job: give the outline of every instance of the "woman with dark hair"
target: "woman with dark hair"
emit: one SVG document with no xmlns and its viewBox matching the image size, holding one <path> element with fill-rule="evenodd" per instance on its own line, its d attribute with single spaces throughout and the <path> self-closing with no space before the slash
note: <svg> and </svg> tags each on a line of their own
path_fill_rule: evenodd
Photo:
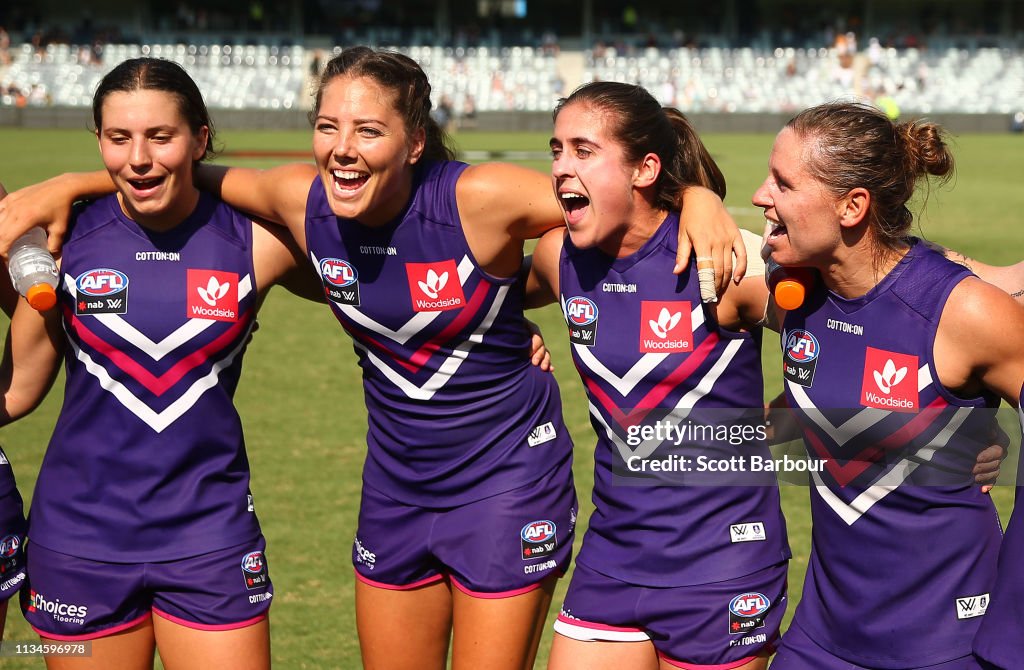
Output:
<svg viewBox="0 0 1024 670">
<path fill-rule="evenodd" d="M 121 63 L 103 78 L 94 96 L 93 109 L 100 154 L 117 193 L 75 207 L 61 254 L 57 308 L 40 314 L 20 300 L 12 319 L 0 423 L 7 423 L 35 409 L 51 385 L 63 355 L 66 372 L 65 399 L 41 468 L 32 503 L 27 583 L 22 592 L 22 612 L 44 641 L 92 641 L 88 656 L 46 656 L 48 668 L 152 668 L 156 647 L 166 668 L 270 668 L 269 610 L 272 593 L 262 534 L 254 511 L 241 423 L 232 401 L 258 306 L 273 283 L 284 283 L 319 299 L 319 289 L 292 275 L 303 257 L 277 228 L 260 225 L 192 185 L 195 168 L 212 151 L 213 127 L 196 85 L 178 64 L 144 57 Z"/>
<path fill-rule="evenodd" d="M 772 226 L 766 240 L 773 259 L 780 264 L 815 268 L 823 278 L 800 307 L 787 313 L 782 328 L 786 399 L 800 421 L 808 453 L 828 466 L 811 474 L 812 550 L 803 595 L 772 667 L 782 670 L 872 668 L 977 669 L 970 647 L 992 592 L 1000 541 L 999 520 L 991 500 L 974 486 L 968 470 L 985 444 L 1000 397 L 1016 407 L 1024 378 L 1024 352 L 1016 336 L 1024 326 L 1024 311 L 1009 296 L 909 235 L 913 217 L 907 205 L 919 180 L 950 177 L 954 162 L 939 125 L 920 121 L 895 123 L 874 107 L 834 102 L 798 113 L 777 136 L 769 162 L 769 175 L 752 198 Z"/>
<path fill-rule="evenodd" d="M 569 328 L 573 359 L 589 396 L 591 420 L 597 435 L 593 498 L 595 507 L 556 626 L 549 670 L 696 668 L 764 670 L 785 611 L 788 545 L 774 473 L 744 475 L 750 462 L 772 460 L 762 430 L 763 385 L 759 338 L 770 300 L 763 277 L 756 274 L 725 290 L 716 305 L 701 302 L 696 259 L 691 256 L 679 278 L 669 273 L 676 260 L 679 192 L 688 185 L 701 185 L 725 196 L 725 179 L 687 119 L 675 108 L 663 108 L 644 88 L 626 83 L 596 82 L 578 88 L 554 111 L 551 182 L 568 228 L 547 233 L 535 249 L 528 295 L 533 306 L 559 300 Z M 732 464 L 718 475 L 700 470 L 707 461 Z M 703 428 L 726 432 L 741 439 L 709 437 Z"/>
<path fill-rule="evenodd" d="M 265 220 L 284 224 L 316 267 L 332 311 L 353 340 L 362 370 L 369 425 L 359 522 L 351 553 L 356 573 L 356 614 L 364 665 L 375 668 L 444 668 L 450 645 L 455 668 L 531 668 L 556 578 L 568 568 L 577 506 L 571 471 L 571 440 L 563 421 L 555 379 L 529 363 L 530 337 L 522 311 L 523 241 L 562 224 L 561 212 L 542 173 L 504 164 L 469 165 L 456 161 L 443 133 L 431 117 L 430 85 L 420 66 L 402 54 L 354 46 L 326 63 L 312 110 L 314 165 L 294 164 L 263 171 L 203 166 L 199 178 L 228 202 Z M 715 194 L 698 190 L 687 194 L 687 216 L 706 232 L 725 210 Z M 714 255 L 724 256 L 727 246 L 717 246 Z"/>
</svg>

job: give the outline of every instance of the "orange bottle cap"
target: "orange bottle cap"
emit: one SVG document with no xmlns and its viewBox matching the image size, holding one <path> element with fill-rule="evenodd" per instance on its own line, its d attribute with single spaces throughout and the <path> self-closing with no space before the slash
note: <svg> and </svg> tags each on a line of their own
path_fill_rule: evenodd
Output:
<svg viewBox="0 0 1024 670">
<path fill-rule="evenodd" d="M 797 309 L 803 304 L 806 294 L 806 289 L 800 282 L 792 279 L 783 279 L 775 286 L 774 293 L 775 302 L 781 309 L 789 311 Z"/>
<path fill-rule="evenodd" d="M 45 311 L 53 308 L 56 304 L 57 299 L 55 289 L 48 284 L 42 283 L 34 285 L 28 289 L 25 297 L 31 306 L 38 311 Z"/>
</svg>

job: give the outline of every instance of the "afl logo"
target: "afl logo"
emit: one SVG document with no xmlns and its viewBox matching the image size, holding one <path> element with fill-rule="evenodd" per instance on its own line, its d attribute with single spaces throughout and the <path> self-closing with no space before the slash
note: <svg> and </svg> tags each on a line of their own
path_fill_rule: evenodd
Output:
<svg viewBox="0 0 1024 670">
<path fill-rule="evenodd" d="M 93 269 L 79 276 L 76 282 L 78 292 L 91 296 L 100 297 L 122 292 L 126 289 L 129 282 L 128 276 L 119 271 L 111 269 Z"/>
<path fill-rule="evenodd" d="M 571 325 L 584 326 L 593 323 L 598 319 L 598 306 L 589 298 L 577 296 L 570 299 L 566 302 L 566 316 Z"/>
<path fill-rule="evenodd" d="M 786 340 L 786 356 L 791 360 L 798 363 L 807 363 L 813 361 L 818 357 L 820 349 L 819 344 L 815 336 L 806 330 L 798 329 L 790 332 Z"/>
<path fill-rule="evenodd" d="M 21 539 L 16 535 L 8 535 L 0 539 L 0 559 L 10 559 L 16 555 L 21 545 Z"/>
<path fill-rule="evenodd" d="M 241 565 L 243 571 L 252 574 L 258 574 L 262 573 L 265 567 L 263 555 L 261 551 L 255 551 L 247 554 L 243 557 Z"/>
<path fill-rule="evenodd" d="M 735 615 L 748 618 L 757 616 L 766 613 L 771 605 L 771 601 L 763 594 L 756 592 L 746 592 L 735 597 L 730 601 L 729 608 L 730 612 Z"/>
<path fill-rule="evenodd" d="M 327 258 L 320 261 L 320 270 L 322 275 L 327 282 L 332 285 L 339 288 L 349 286 L 353 284 L 357 281 L 357 273 L 354 267 L 346 261 L 334 258 Z"/>
<path fill-rule="evenodd" d="M 556 534 L 556 526 L 554 522 L 547 520 L 538 520 L 530 523 L 524 526 L 521 531 L 521 537 L 524 541 L 536 544 L 548 541 L 554 538 Z"/>
</svg>

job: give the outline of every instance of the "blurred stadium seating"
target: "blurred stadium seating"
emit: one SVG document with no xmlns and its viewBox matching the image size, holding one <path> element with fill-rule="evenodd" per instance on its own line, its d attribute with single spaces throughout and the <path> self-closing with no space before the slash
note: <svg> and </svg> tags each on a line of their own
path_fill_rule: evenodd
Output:
<svg viewBox="0 0 1024 670">
<path fill-rule="evenodd" d="M 421 64 L 434 84 L 434 102 L 446 95 L 458 112 L 472 103 L 477 111 L 550 111 L 555 101 L 579 83 L 596 79 L 631 81 L 643 85 L 663 101 L 690 112 L 787 112 L 832 99 L 856 95 L 869 98 L 888 95 L 906 112 L 1012 113 L 1020 109 L 1024 94 L 1024 58 L 1018 50 L 992 48 L 929 50 L 884 48 L 866 49 L 845 61 L 835 49 L 756 48 L 644 49 L 625 54 L 610 48 L 584 54 L 582 72 L 566 73 L 567 52 L 555 53 L 528 46 L 496 47 L 407 46 L 397 48 Z M 52 44 L 38 50 L 27 44 L 11 47 L 11 64 L 0 68 L 0 105 L 89 106 L 95 85 L 106 71 L 125 58 L 148 54 L 180 62 L 196 80 L 212 108 L 274 110 L 308 107 L 312 82 L 310 73 L 315 51 L 302 46 L 146 44 L 107 44 L 99 55 L 87 46 Z M 14 91 L 21 91 L 25 99 L 19 101 Z"/>
</svg>

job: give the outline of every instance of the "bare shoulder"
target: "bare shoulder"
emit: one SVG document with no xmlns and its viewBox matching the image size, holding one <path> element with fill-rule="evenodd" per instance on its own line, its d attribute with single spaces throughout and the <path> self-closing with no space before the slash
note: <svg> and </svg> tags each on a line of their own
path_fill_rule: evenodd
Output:
<svg viewBox="0 0 1024 670">
<path fill-rule="evenodd" d="M 950 389 L 971 389 L 973 383 L 979 383 L 1009 400 L 1016 401 L 1024 378 L 1024 348 L 1020 347 L 1018 334 L 1024 330 L 1024 309 L 1004 291 L 975 277 L 967 277 L 952 290 L 941 315 L 936 337 L 934 355 L 941 382 Z"/>
<path fill-rule="evenodd" d="M 468 167 L 460 176 L 456 188 L 456 196 L 460 213 L 464 219 L 488 221 L 507 229 L 519 224 L 526 224 L 536 221 L 546 222 L 547 226 L 531 235 L 535 237 L 561 222 L 561 212 L 555 200 L 549 176 L 532 169 L 504 163 L 485 163 Z"/>
</svg>

